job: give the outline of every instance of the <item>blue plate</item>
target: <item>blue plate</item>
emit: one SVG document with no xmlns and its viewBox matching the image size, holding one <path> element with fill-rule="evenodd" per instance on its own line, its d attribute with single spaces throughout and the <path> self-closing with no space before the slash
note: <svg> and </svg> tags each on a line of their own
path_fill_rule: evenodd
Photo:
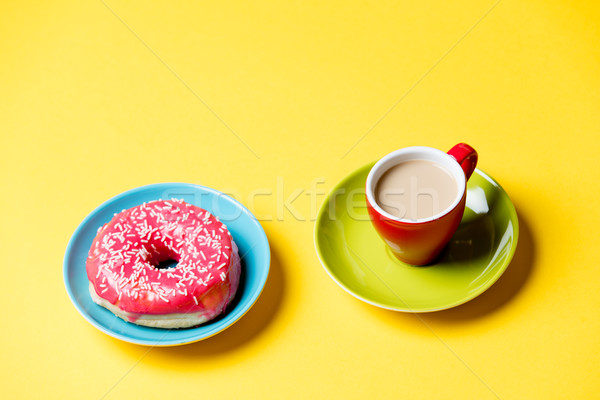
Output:
<svg viewBox="0 0 600 400">
<path fill-rule="evenodd" d="M 270 263 L 270 249 L 266 235 L 257 219 L 241 204 L 227 195 L 210 188 L 184 183 L 163 183 L 145 186 L 127 191 L 105 202 L 89 214 L 77 228 L 68 244 L 64 260 L 64 281 L 69 297 L 79 312 L 94 326 L 103 332 L 117 339 L 136 344 L 156 346 L 170 346 L 190 343 L 211 337 L 229 327 L 242 317 L 254 304 L 263 290 L 268 275 Z M 242 271 L 240 284 L 236 297 L 223 314 L 215 319 L 195 328 L 168 330 L 141 326 L 126 322 L 92 301 L 89 292 L 85 264 L 89 249 L 99 227 L 112 219 L 114 213 L 154 200 L 177 198 L 205 209 L 217 216 L 227 225 L 238 247 L 242 263 Z"/>
</svg>

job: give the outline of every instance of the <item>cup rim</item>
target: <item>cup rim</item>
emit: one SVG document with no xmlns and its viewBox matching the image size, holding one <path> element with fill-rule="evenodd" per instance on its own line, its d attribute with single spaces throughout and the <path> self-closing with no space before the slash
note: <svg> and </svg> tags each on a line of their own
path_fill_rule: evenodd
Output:
<svg viewBox="0 0 600 400">
<path fill-rule="evenodd" d="M 406 224 L 421 224 L 439 219 L 448 214 L 458 206 L 465 193 L 466 187 L 466 178 L 463 170 L 454 157 L 438 149 L 425 146 L 412 146 L 393 151 L 376 162 L 369 172 L 366 182 L 366 196 L 370 206 L 379 214 L 391 220 Z M 410 160 L 423 160 L 432 161 L 443 166 L 449 172 L 453 175 L 456 180 L 458 188 L 458 193 L 452 204 L 440 212 L 428 217 L 415 220 L 404 218 L 399 218 L 383 210 L 375 200 L 374 189 L 378 181 L 385 172 L 402 161 L 408 161 Z M 393 162 L 399 158 L 398 162 Z"/>
</svg>

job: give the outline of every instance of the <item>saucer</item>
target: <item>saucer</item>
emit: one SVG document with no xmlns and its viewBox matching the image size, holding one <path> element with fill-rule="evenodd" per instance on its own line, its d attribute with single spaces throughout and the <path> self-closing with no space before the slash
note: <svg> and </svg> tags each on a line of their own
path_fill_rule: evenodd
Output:
<svg viewBox="0 0 600 400">
<path fill-rule="evenodd" d="M 171 346 L 189 343 L 205 339 L 218 333 L 232 325 L 244 315 L 257 300 L 262 291 L 267 279 L 270 263 L 270 250 L 266 235 L 257 219 L 241 204 L 229 196 L 210 188 L 184 183 L 163 183 L 140 187 L 123 193 L 105 202 L 89 214 L 81 223 L 72 236 L 66 250 L 63 273 L 66 289 L 71 300 L 76 308 L 86 320 L 99 330 L 117 339 L 136 344 L 156 346 Z M 98 228 L 112 219 L 114 213 L 154 200 L 162 199 L 177 198 L 207 210 L 218 217 L 228 228 L 239 249 L 242 265 L 240 284 L 235 298 L 222 315 L 197 327 L 182 329 L 165 329 L 153 328 L 132 324 L 119 318 L 106 309 L 94 303 L 89 294 L 86 266 L 87 255 Z"/>
<path fill-rule="evenodd" d="M 428 312 L 446 309 L 465 303 L 487 290 L 503 273 L 512 259 L 518 240 L 518 219 L 514 206 L 506 193 L 497 182 L 477 168 L 467 183 L 467 197 L 465 213 L 459 227 L 449 243 L 436 261 L 426 266 L 413 266 L 399 261 L 391 252 L 377 233 L 370 222 L 365 203 L 365 184 L 367 176 L 374 162 L 355 171 L 340 182 L 324 201 L 319 213 L 315 228 L 315 246 L 322 265 L 334 281 L 350 294 L 367 303 L 387 309 L 406 312 Z"/>
</svg>

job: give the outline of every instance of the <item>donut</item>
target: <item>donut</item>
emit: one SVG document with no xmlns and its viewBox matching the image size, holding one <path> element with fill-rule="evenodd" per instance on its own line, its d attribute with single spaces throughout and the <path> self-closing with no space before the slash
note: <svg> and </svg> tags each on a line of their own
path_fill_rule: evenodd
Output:
<svg viewBox="0 0 600 400">
<path fill-rule="evenodd" d="M 86 263 L 86 270 L 89 281 L 89 289 L 92 300 L 124 320 L 140 325 L 159 328 L 186 328 L 199 325 L 220 315 L 235 296 L 240 281 L 241 265 L 237 247 L 226 225 L 206 210 L 177 199 L 151 201 L 115 214 L 111 221 L 100 227 L 92 243 Z M 171 260 L 177 263 L 174 268 L 166 268 Z"/>
</svg>

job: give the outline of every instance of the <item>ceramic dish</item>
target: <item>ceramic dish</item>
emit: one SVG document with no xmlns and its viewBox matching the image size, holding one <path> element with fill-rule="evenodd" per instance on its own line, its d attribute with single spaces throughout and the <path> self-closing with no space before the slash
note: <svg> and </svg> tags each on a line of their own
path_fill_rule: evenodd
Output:
<svg viewBox="0 0 600 400">
<path fill-rule="evenodd" d="M 270 264 L 270 250 L 266 235 L 260 224 L 252 214 L 238 202 L 230 197 L 213 189 L 191 184 L 179 183 L 165 183 L 145 186 L 127 191 L 105 202 L 87 216 L 75 231 L 68 244 L 64 260 L 64 281 L 69 296 L 76 308 L 86 320 L 104 333 L 127 342 L 145 345 L 160 346 L 180 345 L 201 340 L 217 334 L 233 324 L 243 316 L 257 300 L 266 282 Z M 242 264 L 242 273 L 239 288 L 235 298 L 222 315 L 213 320 L 194 328 L 168 330 L 141 326 L 126 322 L 93 302 L 89 294 L 85 264 L 89 249 L 99 227 L 111 219 L 113 214 L 149 201 L 161 199 L 177 198 L 205 209 L 217 216 L 226 224 L 239 248 Z"/>
<path fill-rule="evenodd" d="M 514 207 L 507 194 L 496 181 L 479 169 L 475 170 L 467 185 L 467 201 L 465 213 L 458 229 L 440 257 L 430 265 L 419 267 L 404 264 L 395 258 L 373 228 L 368 216 L 365 203 L 365 180 L 374 162 L 357 170 L 342 180 L 325 200 L 318 216 L 315 229 L 315 246 L 322 264 L 329 275 L 345 290 L 361 300 L 379 307 L 406 312 L 429 312 L 450 308 L 471 300 L 489 288 L 502 274 L 509 264 L 515 251 L 518 238 L 518 218 Z"/>
</svg>

